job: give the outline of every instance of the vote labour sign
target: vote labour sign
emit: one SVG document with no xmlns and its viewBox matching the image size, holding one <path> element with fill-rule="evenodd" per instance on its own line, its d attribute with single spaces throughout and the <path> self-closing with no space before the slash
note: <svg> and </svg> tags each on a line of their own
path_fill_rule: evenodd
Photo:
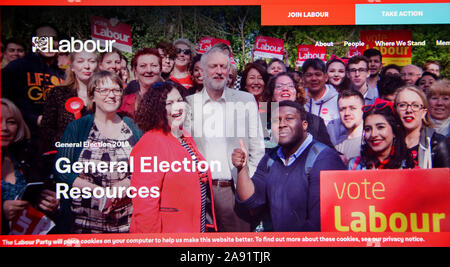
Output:
<svg viewBox="0 0 450 267">
<path fill-rule="evenodd" d="M 321 231 L 326 232 L 450 232 L 450 177 L 448 168 L 440 169 L 387 170 L 345 171 L 321 171 Z"/>
<path fill-rule="evenodd" d="M 255 47 L 254 56 L 257 58 L 277 58 L 281 60 L 283 59 L 284 47 L 284 41 L 281 39 L 279 39 L 271 37 L 261 36 L 257 36 L 255 42 Z"/>
<path fill-rule="evenodd" d="M 412 47 L 415 42 L 412 42 L 412 32 L 409 30 L 371 30 L 367 31 L 360 31 L 360 41 L 365 44 L 359 47 L 361 54 L 367 49 L 372 48 L 379 50 L 381 52 L 384 65 L 392 64 L 396 64 L 400 66 L 411 64 Z"/>
<path fill-rule="evenodd" d="M 327 59 L 327 53 L 326 48 L 325 46 L 305 45 L 298 45 L 297 48 L 297 56 L 298 54 L 296 65 L 298 66 L 302 66 L 304 62 L 308 59 L 313 58 L 318 58 L 324 61 L 328 60 Z"/>
<path fill-rule="evenodd" d="M 115 19 L 108 19 L 95 16 L 91 16 L 91 34 L 93 40 L 99 40 L 104 42 L 107 40 L 115 40 L 113 46 L 122 51 L 132 53 L 132 41 L 131 26 L 127 24 L 121 23 Z"/>
</svg>

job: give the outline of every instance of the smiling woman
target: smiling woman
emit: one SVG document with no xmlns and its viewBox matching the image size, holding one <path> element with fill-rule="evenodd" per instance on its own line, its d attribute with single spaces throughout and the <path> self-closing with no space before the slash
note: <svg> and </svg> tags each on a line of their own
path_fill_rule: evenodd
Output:
<svg viewBox="0 0 450 267">
<path fill-rule="evenodd" d="M 415 86 L 411 85 L 400 88 L 396 94 L 395 103 L 396 109 L 406 130 L 405 142 L 415 161 L 415 164 L 421 168 L 428 168 L 449 167 L 450 163 L 449 152 L 450 144 L 449 140 L 442 135 L 435 132 L 431 125 L 429 115 L 429 108 L 427 99 L 424 93 Z"/>
<path fill-rule="evenodd" d="M 405 130 L 399 118 L 395 113 L 392 102 L 386 101 L 381 99 L 377 99 L 373 105 L 367 105 L 362 108 L 364 112 L 363 117 L 364 122 L 363 133 L 364 142 L 361 149 L 361 156 L 351 159 L 348 165 L 349 169 L 389 169 L 414 168 L 414 163 L 404 141 L 405 134 Z"/>
<path fill-rule="evenodd" d="M 241 82 L 241 88 L 250 93 L 254 95 L 258 103 L 263 101 L 263 91 L 268 79 L 268 75 L 264 67 L 257 63 L 249 63 L 243 72 Z"/>
<path fill-rule="evenodd" d="M 123 92 L 122 81 L 116 74 L 108 71 L 101 71 L 94 74 L 89 81 L 87 93 L 88 101 L 88 111 L 92 109 L 93 113 L 69 123 L 60 143 L 72 143 L 83 142 L 104 144 L 122 142 L 128 142 L 130 146 L 118 146 L 108 145 L 95 147 L 87 146 L 80 147 L 76 146 L 59 148 L 57 158 L 67 158 L 69 162 L 92 163 L 98 165 L 99 162 L 106 162 L 107 166 L 112 162 L 128 162 L 132 147 L 136 144 L 142 134 L 129 117 L 119 117 L 116 113 L 121 104 Z M 112 199 L 111 205 L 101 210 L 100 200 L 94 198 L 81 200 L 80 199 L 64 200 L 66 225 L 71 229 L 64 229 L 73 233 L 95 233 L 118 232 L 128 232 L 131 215 L 131 200 L 125 197 Z M 129 187 L 130 171 L 117 171 L 102 173 L 93 172 L 79 173 L 72 170 L 68 172 L 58 172 L 57 181 L 65 183 L 72 188 L 90 188 L 94 190 L 99 187 Z"/>
<path fill-rule="evenodd" d="M 133 118 L 141 100 L 145 94 L 151 87 L 153 84 L 162 80 L 161 76 L 161 72 L 162 60 L 160 54 L 158 50 L 153 48 L 143 48 L 138 51 L 135 55 L 132 60 L 132 68 L 139 85 L 139 89 L 135 92 L 124 96 L 122 104 L 118 112 L 124 112 L 129 116 Z"/>
<path fill-rule="evenodd" d="M 176 49 L 177 53 L 174 64 L 174 67 L 170 76 L 170 79 L 177 82 L 183 86 L 187 89 L 190 89 L 193 85 L 189 71 L 189 67 L 191 63 L 192 59 L 195 55 L 195 51 L 190 41 L 186 39 L 178 39 L 173 43 Z"/>
<path fill-rule="evenodd" d="M 183 161 L 183 159 L 192 159 L 192 164 L 196 165 L 197 172 L 191 172 L 185 169 L 176 170 L 171 168 L 166 172 L 160 169 L 152 172 L 143 171 L 144 163 L 137 160 L 134 172 L 131 179 L 131 186 L 138 187 L 157 187 L 161 189 L 159 199 L 139 198 L 133 198 L 133 214 L 130 227 L 130 232 L 146 233 L 155 232 L 204 232 L 210 230 L 217 230 L 214 212 L 214 203 L 213 199 L 211 173 L 209 169 L 201 168 L 204 160 L 192 138 L 182 127 L 188 112 L 188 107 L 184 97 L 186 92 L 184 87 L 171 81 L 155 84 L 144 97 L 136 114 L 136 120 L 141 129 L 147 131 L 133 149 L 131 156 L 136 159 L 142 159 L 148 157 L 157 158 L 162 161 L 172 162 Z"/>
</svg>

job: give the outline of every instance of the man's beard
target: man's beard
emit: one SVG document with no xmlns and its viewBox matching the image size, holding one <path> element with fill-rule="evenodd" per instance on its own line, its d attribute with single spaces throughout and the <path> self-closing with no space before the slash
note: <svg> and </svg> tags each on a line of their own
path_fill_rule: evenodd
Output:
<svg viewBox="0 0 450 267">
<path fill-rule="evenodd" d="M 222 79 L 224 80 L 220 82 L 216 82 L 207 75 L 204 78 L 204 84 L 206 88 L 218 91 L 220 91 L 224 89 L 227 83 L 227 79 Z"/>
</svg>

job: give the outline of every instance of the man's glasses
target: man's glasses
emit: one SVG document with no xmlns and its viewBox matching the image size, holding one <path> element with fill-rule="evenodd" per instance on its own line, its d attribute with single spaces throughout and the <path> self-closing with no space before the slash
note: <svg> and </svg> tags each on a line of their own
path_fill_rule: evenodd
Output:
<svg viewBox="0 0 450 267">
<path fill-rule="evenodd" d="M 364 112 L 368 112 L 372 110 L 372 109 L 381 110 L 385 108 L 389 107 L 393 113 L 395 113 L 394 109 L 394 105 L 393 102 L 384 100 L 384 99 L 377 98 L 374 103 L 375 104 L 370 105 L 366 105 L 362 107 L 362 111 Z"/>
<path fill-rule="evenodd" d="M 178 54 L 183 53 L 186 55 L 190 55 L 191 54 L 191 50 L 189 49 L 184 49 L 178 48 L 177 52 Z"/>
<path fill-rule="evenodd" d="M 102 96 L 108 96 L 112 91 L 115 96 L 123 95 L 123 90 L 119 88 L 110 89 L 108 88 L 96 88 L 95 91 L 99 93 Z"/>
<path fill-rule="evenodd" d="M 351 68 L 353 69 L 349 69 L 349 72 L 353 74 L 356 74 L 357 72 L 362 73 L 364 73 L 368 71 L 368 69 L 366 68 L 361 68 L 357 69 L 355 68 Z"/>
</svg>

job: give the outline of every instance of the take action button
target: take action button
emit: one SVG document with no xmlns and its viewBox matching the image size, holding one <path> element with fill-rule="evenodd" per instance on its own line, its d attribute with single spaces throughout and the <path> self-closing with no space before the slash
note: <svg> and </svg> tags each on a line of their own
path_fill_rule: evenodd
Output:
<svg viewBox="0 0 450 267">
<path fill-rule="evenodd" d="M 408 24 L 448 24 L 450 21 L 449 11 L 450 13 L 450 3 L 429 3 L 425 4 L 355 4 L 355 25 L 361 25 Z"/>
</svg>

